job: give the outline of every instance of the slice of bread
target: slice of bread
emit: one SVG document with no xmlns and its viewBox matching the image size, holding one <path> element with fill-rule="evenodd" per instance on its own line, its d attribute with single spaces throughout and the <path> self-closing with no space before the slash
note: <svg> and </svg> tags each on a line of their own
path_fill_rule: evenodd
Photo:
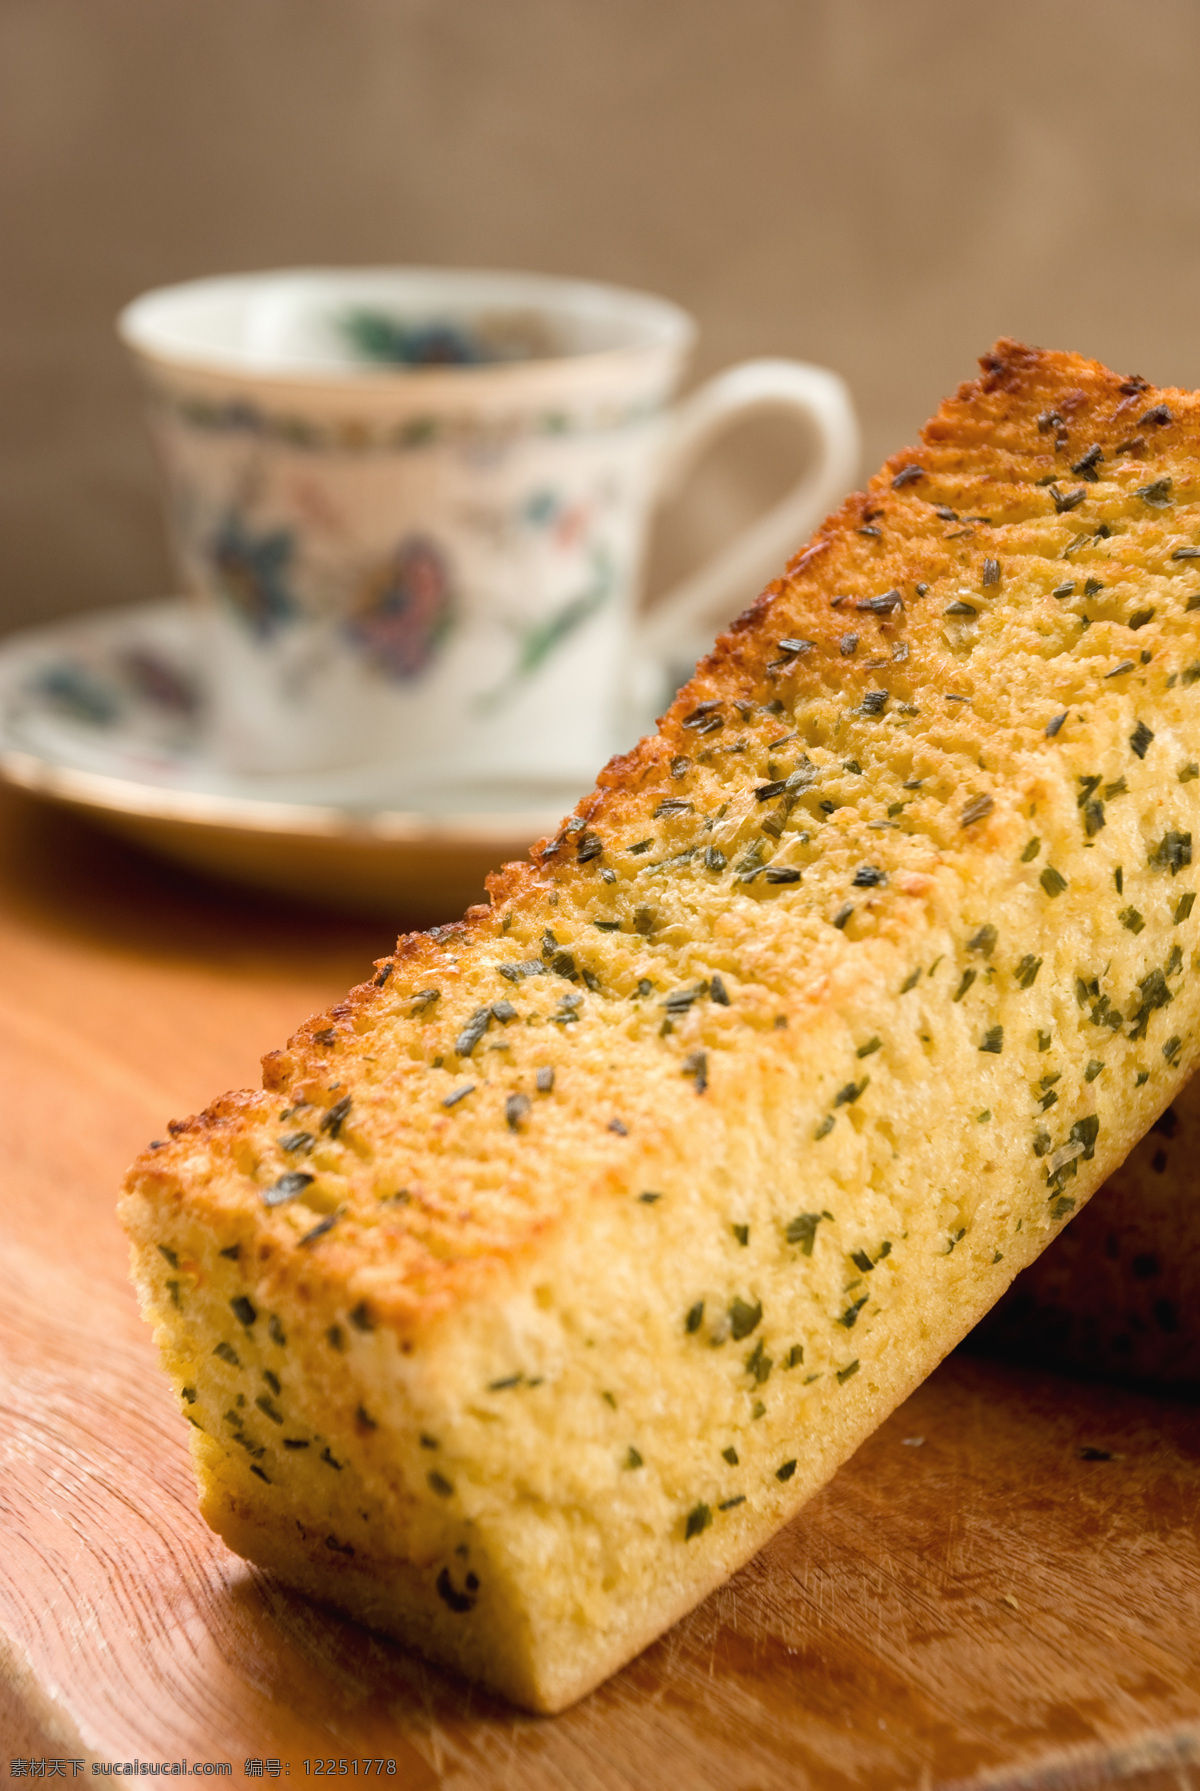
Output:
<svg viewBox="0 0 1200 1791">
<path fill-rule="evenodd" d="M 972 1326 L 1150 1126 L 1195 1063 L 1199 1004 L 1192 839 L 1200 812 L 1200 399 L 1004 340 L 907 450 L 848 502 L 719 643 L 651 738 L 612 764 L 558 835 L 492 880 L 490 901 L 459 924 L 404 938 L 374 977 L 265 1061 L 265 1090 L 224 1097 L 136 1161 L 123 1203 L 138 1285 L 190 1424 L 204 1515 L 236 1551 L 539 1711 L 559 1710 L 618 1667 L 744 1562 Z"/>
<path fill-rule="evenodd" d="M 1200 1079 L 1195 1076 L 1055 1245 L 1026 1270 L 972 1336 L 972 1348 L 1037 1366 L 1200 1400 Z"/>
</svg>

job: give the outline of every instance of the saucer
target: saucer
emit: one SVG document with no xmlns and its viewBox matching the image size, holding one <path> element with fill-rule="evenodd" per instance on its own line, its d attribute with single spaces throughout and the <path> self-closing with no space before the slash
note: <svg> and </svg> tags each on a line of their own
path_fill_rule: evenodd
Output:
<svg viewBox="0 0 1200 1791">
<path fill-rule="evenodd" d="M 190 867 L 283 894 L 364 913 L 402 918 L 451 920 L 482 895 L 485 874 L 508 860 L 524 858 L 532 841 L 555 831 L 582 791 L 556 782 L 410 788 L 394 763 L 285 775 L 242 775 L 222 768 L 214 753 L 207 721 L 194 611 L 186 599 L 173 599 L 98 612 L 14 635 L 0 643 L 0 778 L 78 811 L 120 835 Z"/>
</svg>

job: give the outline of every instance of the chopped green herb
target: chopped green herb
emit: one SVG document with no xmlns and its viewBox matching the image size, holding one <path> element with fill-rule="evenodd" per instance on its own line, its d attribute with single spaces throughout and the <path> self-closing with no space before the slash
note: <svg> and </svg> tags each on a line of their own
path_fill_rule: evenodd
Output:
<svg viewBox="0 0 1200 1791">
<path fill-rule="evenodd" d="M 739 1465 L 739 1459 L 737 1451 L 733 1446 L 729 1446 L 721 1452 L 724 1460 L 731 1466 L 735 1466 Z"/>
<path fill-rule="evenodd" d="M 788 1481 L 793 1475 L 797 1466 L 797 1462 L 794 1458 L 783 1463 L 776 1471 L 776 1478 L 783 1482 Z"/>
<path fill-rule="evenodd" d="M 1118 894 L 1123 894 L 1123 866 L 1116 866 L 1114 872 L 1114 883 Z"/>
<path fill-rule="evenodd" d="M 976 979 L 978 973 L 973 969 L 966 969 L 963 973 L 959 986 L 952 998 L 955 1003 L 961 1001 Z"/>
<path fill-rule="evenodd" d="M 851 1377 L 858 1372 L 859 1366 L 859 1362 L 856 1358 L 844 1368 L 837 1371 L 836 1377 L 839 1384 L 843 1384 Z"/>
<path fill-rule="evenodd" d="M 689 1055 L 682 1063 L 681 1070 L 683 1075 L 693 1078 L 697 1094 L 704 1094 L 708 1085 L 708 1075 L 707 1071 L 708 1061 L 707 1052 L 697 1051 Z"/>
<path fill-rule="evenodd" d="M 733 1224 L 731 1227 L 732 1232 L 738 1243 L 743 1247 L 748 1245 L 749 1239 L 749 1224 Z"/>
<path fill-rule="evenodd" d="M 761 1321 L 763 1312 L 762 1301 L 756 1301 L 753 1305 L 736 1296 L 729 1307 L 729 1316 L 732 1336 L 735 1341 L 740 1341 L 752 1333 Z"/>
<path fill-rule="evenodd" d="M 639 1202 L 646 1204 L 652 1204 L 664 1198 L 661 1192 L 645 1190 L 638 1195 Z"/>
<path fill-rule="evenodd" d="M 818 1141 L 828 1135 L 832 1130 L 835 1124 L 835 1117 L 831 1114 L 827 1114 L 818 1124 L 814 1130 L 814 1140 Z"/>
<path fill-rule="evenodd" d="M 509 1130 L 518 1131 L 521 1122 L 530 1111 L 532 1104 L 529 1095 L 518 1092 L 508 1095 L 505 1104 L 505 1117 Z"/>
<path fill-rule="evenodd" d="M 994 807 L 994 799 L 991 795 L 985 794 L 972 799 L 966 806 L 962 812 L 960 825 L 965 828 L 984 818 L 991 813 Z"/>
<path fill-rule="evenodd" d="M 718 1506 L 718 1510 L 723 1512 L 734 1508 L 746 1501 L 746 1495 L 737 1495 L 727 1500 L 720 1502 Z"/>
<path fill-rule="evenodd" d="M 272 1187 L 263 1192 L 263 1202 L 268 1207 L 278 1206 L 295 1198 L 316 1179 L 312 1173 L 301 1171 L 288 1171 L 278 1178 Z"/>
<path fill-rule="evenodd" d="M 689 1541 L 699 1535 L 712 1524 L 712 1514 L 709 1506 L 701 1501 L 687 1515 L 685 1523 L 685 1540 Z"/>
<path fill-rule="evenodd" d="M 995 926 L 989 923 L 980 927 L 978 931 L 967 942 L 967 949 L 980 954 L 986 958 L 990 958 L 995 948 L 998 938 L 998 933 Z"/>
<path fill-rule="evenodd" d="M 436 1470 L 432 1470 L 427 1473 L 427 1483 L 432 1491 L 441 1498 L 448 1498 L 453 1496 L 454 1490 L 452 1483 Z"/>
<path fill-rule="evenodd" d="M 1056 897 L 1068 887 L 1067 880 L 1053 867 L 1047 866 L 1041 874 L 1039 881 L 1048 897 Z"/>
<path fill-rule="evenodd" d="M 855 1326 L 859 1312 L 866 1303 L 869 1296 L 865 1295 L 851 1304 L 847 1308 L 838 1318 L 836 1322 L 848 1330 Z"/>
<path fill-rule="evenodd" d="M 436 1582 L 437 1593 L 450 1610 L 458 1614 L 465 1613 L 474 1607 L 476 1599 L 467 1592 L 460 1592 L 454 1586 L 447 1568 L 443 1567 L 439 1573 Z M 467 1584 L 475 1580 L 476 1587 L 478 1583 L 473 1574 L 467 1576 Z"/>
<path fill-rule="evenodd" d="M 857 1049 L 856 1056 L 861 1059 L 873 1054 L 881 1048 L 881 1041 L 879 1037 L 875 1036 L 865 1044 Z"/>
<path fill-rule="evenodd" d="M 1084 1073 L 1084 1078 L 1087 1083 L 1094 1081 L 1104 1069 L 1104 1064 L 1099 1060 L 1093 1059 L 1089 1061 Z"/>
<path fill-rule="evenodd" d="M 1155 737 L 1153 732 L 1146 725 L 1143 721 L 1139 720 L 1133 733 L 1129 738 L 1129 743 L 1132 750 L 1140 759 L 1144 759 L 1148 748 Z"/>
<path fill-rule="evenodd" d="M 713 1002 L 719 1005 L 730 1006 L 730 999 L 725 985 L 719 973 L 713 973 L 710 984 L 710 997 Z"/>
<path fill-rule="evenodd" d="M 789 1369 L 802 1364 L 804 1360 L 804 1350 L 802 1345 L 794 1344 L 790 1348 L 783 1362 L 784 1368 Z"/>
<path fill-rule="evenodd" d="M 1003 1050 L 1003 1042 L 1004 1030 L 1002 1024 L 986 1029 L 983 1041 L 979 1048 L 982 1053 L 1001 1054 Z"/>
<path fill-rule="evenodd" d="M 352 1099 L 351 1095 L 345 1095 L 326 1111 L 320 1123 L 320 1131 L 336 1139 L 339 1135 L 345 1120 L 350 1110 Z"/>
<path fill-rule="evenodd" d="M 773 1359 L 765 1354 L 764 1342 L 760 1339 L 751 1353 L 746 1359 L 745 1364 L 746 1371 L 753 1376 L 756 1384 L 760 1385 L 766 1382 L 770 1375 L 773 1365 Z"/>
<path fill-rule="evenodd" d="M 1175 1067 L 1175 1061 L 1182 1047 L 1182 1039 L 1177 1035 L 1173 1035 L 1162 1047 L 1162 1056 Z"/>
<path fill-rule="evenodd" d="M 634 1470 L 644 1465 L 643 1458 L 639 1451 L 632 1445 L 628 1448 L 623 1467 L 627 1470 Z"/>
<path fill-rule="evenodd" d="M 475 1085 L 472 1084 L 464 1084 L 443 1099 L 441 1105 L 448 1110 L 475 1091 Z"/>
<path fill-rule="evenodd" d="M 1191 833 L 1169 830 L 1148 857 L 1150 868 L 1169 870 L 1172 876 L 1177 875 L 1179 870 L 1191 863 Z"/>
<path fill-rule="evenodd" d="M 1143 916 L 1137 909 L 1131 906 L 1121 911 L 1118 917 L 1121 925 L 1136 935 L 1144 929 L 1145 923 Z"/>
<path fill-rule="evenodd" d="M 685 1318 L 685 1331 L 689 1334 L 693 1334 L 699 1329 L 703 1319 L 704 1311 L 704 1301 L 697 1301 L 688 1311 Z"/>
<path fill-rule="evenodd" d="M 248 1329 L 256 1322 L 257 1312 L 254 1306 L 248 1297 L 240 1294 L 229 1301 L 230 1307 L 241 1324 Z"/>
<path fill-rule="evenodd" d="M 1195 892 L 1190 892 L 1180 897 L 1175 909 L 1173 918 L 1176 925 L 1188 919 L 1192 911 L 1196 899 Z"/>
<path fill-rule="evenodd" d="M 541 976 L 547 973 L 546 966 L 540 959 L 533 958 L 519 962 L 498 964 L 497 969 L 499 974 L 509 981 L 515 983 L 527 977 Z"/>
<path fill-rule="evenodd" d="M 242 1365 L 233 1347 L 227 1342 L 222 1340 L 214 1347 L 213 1354 L 231 1366 L 240 1369 Z"/>
<path fill-rule="evenodd" d="M 1041 845 L 1040 838 L 1035 836 L 1028 841 L 1021 855 L 1021 862 L 1026 863 L 1030 862 L 1038 855 Z"/>
<path fill-rule="evenodd" d="M 919 965 L 909 976 L 901 987 L 900 993 L 905 994 L 909 992 L 916 986 L 920 979 L 921 975 L 921 968 Z"/>
<path fill-rule="evenodd" d="M 789 1221 L 785 1228 L 785 1237 L 788 1244 L 798 1245 L 805 1256 L 812 1257 L 817 1225 L 823 1220 L 831 1217 L 827 1212 L 801 1214 Z"/>
<path fill-rule="evenodd" d="M 1031 954 L 1026 954 L 1017 965 L 1014 974 L 1018 987 L 1024 990 L 1029 989 L 1035 981 L 1043 962 L 1042 957 L 1036 957 Z"/>
<path fill-rule="evenodd" d="M 469 1057 L 486 1032 L 493 1018 L 492 1007 L 489 1005 L 476 1009 L 470 1020 L 457 1036 L 454 1047 L 456 1054 L 461 1057 Z"/>
<path fill-rule="evenodd" d="M 869 1084 L 870 1078 L 865 1076 L 860 1083 L 849 1082 L 835 1095 L 834 1105 L 854 1104 L 859 1098 Z"/>
</svg>

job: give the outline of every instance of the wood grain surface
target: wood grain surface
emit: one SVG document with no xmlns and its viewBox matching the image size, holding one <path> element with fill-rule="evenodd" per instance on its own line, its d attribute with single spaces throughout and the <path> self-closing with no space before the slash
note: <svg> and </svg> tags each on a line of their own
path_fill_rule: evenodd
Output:
<svg viewBox="0 0 1200 1791">
<path fill-rule="evenodd" d="M 123 1166 L 142 1142 L 225 1087 L 257 1081 L 257 1059 L 310 1011 L 341 994 L 392 941 L 386 928 L 299 912 L 197 883 L 21 799 L 0 798 L 0 1690 L 0 1776 L 13 1758 L 230 1760 L 239 1783 L 248 1758 L 277 1758 L 292 1779 L 316 1776 L 306 1761 L 394 1760 L 394 1786 L 576 1791 L 774 1791 L 778 1788 L 1084 1788 L 1123 1781 L 1154 1791 L 1200 1786 L 1200 1423 L 1193 1407 L 1107 1392 L 959 1356 L 947 1363 L 749 1568 L 613 1680 L 563 1716 L 543 1720 L 511 1712 L 382 1638 L 301 1600 L 230 1554 L 197 1517 L 183 1429 L 136 1311 L 112 1204 Z"/>
</svg>

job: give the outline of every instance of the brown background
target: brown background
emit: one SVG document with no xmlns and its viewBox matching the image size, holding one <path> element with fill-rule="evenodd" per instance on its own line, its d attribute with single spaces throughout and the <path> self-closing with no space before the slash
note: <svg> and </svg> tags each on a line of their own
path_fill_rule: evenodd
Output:
<svg viewBox="0 0 1200 1791">
<path fill-rule="evenodd" d="M 169 581 L 134 391 L 110 327 L 119 305 L 144 287 L 208 272 L 306 262 L 405 262 L 525 266 L 617 280 L 668 293 L 695 310 L 704 328 L 698 373 L 751 353 L 789 353 L 829 363 L 847 375 L 864 418 L 868 466 L 901 444 L 998 332 L 1081 349 L 1162 382 L 1200 384 L 1200 10 L 1189 0 L 965 0 L 243 0 L 0 0 L 0 626 L 160 593 Z M 659 567 L 723 529 L 794 460 L 796 446 L 764 425 L 695 494 Z"/>
</svg>

